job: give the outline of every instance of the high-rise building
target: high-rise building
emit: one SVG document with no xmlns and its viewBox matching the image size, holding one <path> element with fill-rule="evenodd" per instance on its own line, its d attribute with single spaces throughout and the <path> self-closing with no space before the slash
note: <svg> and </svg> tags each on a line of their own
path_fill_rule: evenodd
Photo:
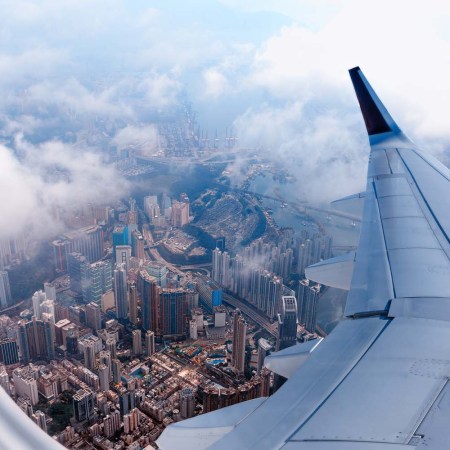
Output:
<svg viewBox="0 0 450 450">
<path fill-rule="evenodd" d="M 205 276 L 202 276 L 197 279 L 197 284 L 196 288 L 199 293 L 199 299 L 202 305 L 206 308 L 208 312 L 212 313 L 215 306 L 220 306 L 222 303 L 222 288 L 215 282 L 211 279 Z"/>
<path fill-rule="evenodd" d="M 132 251 L 132 256 L 136 257 L 140 259 L 145 259 L 145 240 L 141 233 L 137 230 L 134 230 L 131 235 Z"/>
<path fill-rule="evenodd" d="M 99 363 L 102 364 L 106 365 L 108 368 L 108 377 L 110 381 L 112 378 L 112 363 L 111 356 L 110 352 L 106 350 L 103 350 L 99 352 Z"/>
<path fill-rule="evenodd" d="M 86 305 L 86 325 L 96 331 L 102 328 L 101 319 L 101 308 L 99 304 L 92 302 Z"/>
<path fill-rule="evenodd" d="M 156 279 L 148 274 L 144 269 L 139 272 L 138 285 L 141 294 L 142 304 L 142 328 L 145 330 L 149 330 L 153 331 L 157 334 L 159 334 L 159 324 L 158 320 L 159 316 L 159 288 Z"/>
<path fill-rule="evenodd" d="M 108 438 L 113 436 L 120 428 L 121 421 L 120 420 L 120 412 L 117 410 L 110 412 L 110 414 L 105 417 L 103 421 L 104 431 L 105 436 Z"/>
<path fill-rule="evenodd" d="M 94 414 L 94 402 L 95 398 L 94 393 L 89 390 L 85 389 L 79 389 L 73 397 L 73 403 L 74 413 L 75 419 L 79 422 L 83 422 L 92 418 Z"/>
<path fill-rule="evenodd" d="M 103 295 L 105 293 L 112 290 L 112 268 L 109 261 L 99 261 L 94 263 L 83 265 L 81 269 L 81 277 L 83 301 L 87 303 L 91 302 L 100 303 Z"/>
<path fill-rule="evenodd" d="M 84 366 L 88 369 L 94 369 L 96 364 L 96 350 L 94 342 L 90 341 L 87 341 L 84 345 L 83 350 L 84 362 Z"/>
<path fill-rule="evenodd" d="M 3 364 L 8 365 L 17 364 L 19 361 L 18 347 L 16 341 L 13 339 L 7 338 L 0 341 L 0 360 Z"/>
<path fill-rule="evenodd" d="M 71 291 L 81 296 L 83 294 L 84 282 L 82 284 L 82 273 L 87 270 L 89 263 L 85 256 L 80 253 L 71 252 L 67 255 L 68 267 L 68 271 L 70 279 L 70 287 Z"/>
<path fill-rule="evenodd" d="M 122 245 L 128 245 L 128 230 L 126 226 L 122 225 L 118 225 L 116 227 L 115 225 L 112 235 L 113 239 L 113 243 L 114 253 L 116 248 L 116 247 Z"/>
<path fill-rule="evenodd" d="M 195 408 L 195 398 L 193 390 L 190 388 L 185 388 L 180 391 L 180 411 L 182 419 L 187 419 L 194 416 Z"/>
<path fill-rule="evenodd" d="M 39 401 L 37 386 L 37 368 L 32 368 L 28 366 L 21 368 L 17 368 L 13 370 L 13 380 L 17 396 L 18 395 L 26 398 L 30 401 L 31 405 L 36 405 Z"/>
<path fill-rule="evenodd" d="M 189 203 L 184 202 L 172 201 L 171 221 L 171 225 L 175 227 L 182 227 L 188 223 L 189 223 Z"/>
<path fill-rule="evenodd" d="M 155 278 L 157 282 L 159 287 L 165 288 L 167 284 L 167 272 L 168 274 L 167 266 L 162 263 L 156 262 L 146 262 L 144 265 L 146 270 L 149 275 Z"/>
<path fill-rule="evenodd" d="M 38 410 L 32 414 L 32 420 L 45 432 L 47 432 L 47 427 L 45 414 L 42 411 Z"/>
<path fill-rule="evenodd" d="M 127 434 L 132 432 L 139 427 L 139 410 L 136 408 L 132 409 L 129 414 L 124 415 L 123 419 L 124 423 L 124 433 Z"/>
<path fill-rule="evenodd" d="M 147 216 L 152 224 L 154 223 L 157 218 L 161 215 L 160 210 L 160 208 L 157 200 L 157 196 L 151 195 L 153 196 L 148 196 L 144 197 L 144 211 Z"/>
<path fill-rule="evenodd" d="M 41 290 L 40 290 L 34 293 L 32 297 L 33 315 L 38 319 L 42 318 L 41 317 L 41 303 L 45 301 L 46 297 L 45 293 Z"/>
<path fill-rule="evenodd" d="M 53 252 L 54 263 L 55 269 L 57 273 L 65 273 L 68 269 L 68 259 L 67 261 L 69 250 L 69 245 L 68 241 L 64 240 L 56 240 L 52 242 Z"/>
<path fill-rule="evenodd" d="M 231 280 L 230 273 L 230 256 L 227 251 L 222 252 L 217 247 L 212 253 L 212 279 L 220 285 L 226 287 L 226 288 L 230 287 Z"/>
<path fill-rule="evenodd" d="M 297 332 L 297 305 L 296 298 L 292 296 L 282 296 L 281 311 L 278 315 L 278 328 L 277 351 L 282 350 L 296 344 Z"/>
<path fill-rule="evenodd" d="M 9 280 L 9 276 L 7 271 L 1 270 L 0 273 L 0 308 L 3 307 L 8 306 L 12 304 L 12 298 Z"/>
<path fill-rule="evenodd" d="M 39 320 L 33 316 L 32 320 L 27 322 L 22 321 L 19 326 L 19 343 L 22 356 L 23 362 L 27 362 L 31 359 L 50 359 L 54 357 L 54 347 L 53 343 L 54 339 L 54 332 L 52 329 L 53 321 L 46 318 L 46 320 Z"/>
<path fill-rule="evenodd" d="M 47 300 L 45 300 L 41 303 L 40 307 L 40 311 L 41 315 L 45 313 L 51 315 L 55 321 L 56 312 L 55 309 L 55 301 L 47 298 Z"/>
<path fill-rule="evenodd" d="M 127 319 L 128 315 L 127 289 L 127 276 L 126 271 L 125 264 L 117 264 L 114 273 L 114 287 L 116 306 L 116 314 L 118 319 Z"/>
<path fill-rule="evenodd" d="M 132 324 L 137 325 L 138 321 L 138 303 L 136 286 L 134 282 L 132 283 L 128 283 L 128 287 L 129 309 L 129 319 Z"/>
<path fill-rule="evenodd" d="M 115 359 L 117 358 L 117 354 L 116 343 L 115 339 L 110 337 L 110 338 L 107 339 L 105 343 L 105 349 L 110 353 L 111 357 L 111 359 Z"/>
<path fill-rule="evenodd" d="M 121 376 L 121 371 L 122 365 L 119 359 L 113 359 L 112 362 L 112 369 L 113 381 L 116 385 L 117 384 L 120 382 Z"/>
<path fill-rule="evenodd" d="M 119 399 L 120 411 L 122 415 L 128 414 L 131 410 L 135 408 L 135 398 L 134 391 L 128 391 L 126 390 L 119 395 Z"/>
<path fill-rule="evenodd" d="M 151 356 L 155 351 L 155 335 L 153 331 L 147 331 L 145 335 L 145 342 L 146 354 L 147 356 Z"/>
<path fill-rule="evenodd" d="M 313 285 L 306 279 L 300 281 L 298 292 L 298 302 L 299 320 L 309 332 L 314 333 L 316 325 L 317 303 L 321 287 L 319 284 Z"/>
<path fill-rule="evenodd" d="M 46 299 L 55 301 L 56 299 L 56 288 L 54 284 L 53 283 L 45 282 L 44 285 L 44 290 L 46 295 Z"/>
<path fill-rule="evenodd" d="M 26 321 L 24 320 L 19 323 L 18 338 L 19 336 L 19 347 L 21 355 L 22 361 L 25 365 L 26 364 L 30 361 L 30 352 L 28 344 L 27 334 Z"/>
<path fill-rule="evenodd" d="M 0 364 L 0 385 L 5 391 L 9 396 L 11 394 L 10 383 L 8 374 L 4 365 Z"/>
<path fill-rule="evenodd" d="M 265 358 L 269 353 L 272 348 L 272 346 L 266 339 L 262 338 L 261 337 L 258 341 L 258 359 L 257 370 L 257 374 L 260 374 L 264 364 L 264 360 Z"/>
<path fill-rule="evenodd" d="M 107 365 L 103 364 L 99 364 L 98 369 L 98 373 L 100 385 L 100 389 L 103 391 L 108 391 L 109 389 L 109 383 L 110 379 L 109 374 L 109 369 Z"/>
<path fill-rule="evenodd" d="M 190 319 L 189 322 L 189 338 L 192 340 L 197 340 L 198 338 L 198 334 L 197 323 L 195 319 Z"/>
<path fill-rule="evenodd" d="M 141 330 L 135 330 L 132 332 L 133 340 L 133 354 L 139 356 L 142 354 L 142 341 Z"/>
<path fill-rule="evenodd" d="M 68 247 L 70 248 L 70 252 L 74 252 L 79 253 L 86 257 L 87 261 L 90 263 L 100 260 L 103 256 L 104 251 L 103 240 L 103 231 L 100 226 L 94 225 L 95 226 L 90 226 L 73 231 L 65 233 L 65 237 L 68 242 Z"/>
<path fill-rule="evenodd" d="M 78 339 L 77 335 L 75 331 L 71 331 L 67 334 L 66 339 L 66 345 L 67 353 L 70 355 L 74 355 L 78 354 Z"/>
<path fill-rule="evenodd" d="M 175 339 L 185 338 L 186 334 L 186 322 L 187 300 L 187 295 L 185 290 L 181 289 L 162 289 L 159 295 L 160 299 L 159 314 L 160 331 L 163 336 Z"/>
<path fill-rule="evenodd" d="M 117 245 L 115 248 L 115 258 L 116 264 L 123 264 L 125 267 L 125 271 L 128 272 L 128 271 L 131 267 L 130 266 L 130 261 L 132 250 L 131 246 L 129 245 Z"/>
<path fill-rule="evenodd" d="M 231 362 L 232 366 L 235 367 L 237 371 L 241 373 L 244 372 L 245 362 L 245 354 L 246 332 L 246 323 L 243 317 L 238 309 L 236 309 L 233 314 L 233 342 Z"/>
</svg>

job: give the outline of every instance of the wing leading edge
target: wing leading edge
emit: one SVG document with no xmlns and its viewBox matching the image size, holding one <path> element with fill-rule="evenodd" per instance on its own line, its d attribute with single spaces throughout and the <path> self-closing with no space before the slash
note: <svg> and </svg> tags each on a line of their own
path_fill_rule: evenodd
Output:
<svg viewBox="0 0 450 450">
<path fill-rule="evenodd" d="M 344 271 L 349 283 L 349 294 L 343 320 L 289 379 L 279 391 L 259 404 L 252 412 L 236 421 L 229 431 L 216 440 L 202 447 L 201 433 L 196 436 L 188 421 L 181 427 L 171 426 L 162 436 L 169 435 L 169 429 L 185 440 L 185 448 L 207 448 L 218 450 L 239 449 L 334 450 L 346 449 L 377 450 L 443 449 L 450 440 L 450 430 L 446 424 L 450 416 L 450 171 L 431 156 L 425 154 L 403 134 L 358 67 L 349 71 L 368 132 L 371 149 L 365 194 L 357 196 L 364 200 L 359 248 Z M 330 274 L 333 263 L 342 271 L 343 264 L 340 260 L 323 264 L 322 276 L 336 282 Z M 175 448 L 168 439 L 161 439 L 163 450 Z M 209 413 L 208 423 L 214 427 L 214 413 Z M 310 271 L 320 275 L 320 266 Z"/>
</svg>

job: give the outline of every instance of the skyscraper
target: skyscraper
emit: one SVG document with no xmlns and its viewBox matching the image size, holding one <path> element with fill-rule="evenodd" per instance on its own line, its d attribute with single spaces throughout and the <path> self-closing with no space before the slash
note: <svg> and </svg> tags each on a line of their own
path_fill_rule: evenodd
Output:
<svg viewBox="0 0 450 450">
<path fill-rule="evenodd" d="M 115 247 L 115 258 L 116 264 L 122 264 L 126 267 L 125 268 L 126 273 L 130 268 L 130 262 L 129 262 L 131 257 L 132 249 L 130 245 L 119 245 Z"/>
<path fill-rule="evenodd" d="M 108 338 L 105 343 L 105 347 L 108 352 L 109 350 L 111 357 L 111 359 L 116 359 L 117 355 L 116 346 L 116 342 L 114 338 Z"/>
<path fill-rule="evenodd" d="M 32 320 L 27 322 L 22 322 L 19 326 L 19 339 L 23 361 L 27 362 L 31 359 L 50 359 L 54 357 L 53 335 L 52 328 L 52 321 L 47 318 L 44 320 L 39 320 L 33 316 Z"/>
<path fill-rule="evenodd" d="M 145 342 L 146 354 L 147 356 L 151 356 L 155 351 L 155 335 L 153 331 L 147 331 L 145 335 Z"/>
<path fill-rule="evenodd" d="M 87 342 L 86 342 L 83 349 L 84 355 L 84 364 L 86 368 L 90 369 L 90 370 L 95 368 L 96 362 L 96 357 L 95 346 L 94 342 L 89 341 Z"/>
<path fill-rule="evenodd" d="M 113 382 L 116 384 L 120 382 L 121 376 L 121 371 L 122 365 L 119 359 L 113 359 L 112 362 L 112 368 Z"/>
<path fill-rule="evenodd" d="M 161 334 L 164 336 L 176 339 L 182 338 L 186 336 L 186 322 L 187 300 L 187 295 L 185 290 L 181 289 L 164 289 L 160 292 L 159 321 Z"/>
<path fill-rule="evenodd" d="M 8 306 L 12 304 L 12 298 L 9 280 L 9 276 L 7 271 L 0 270 L 0 307 L 3 307 Z"/>
<path fill-rule="evenodd" d="M 233 344 L 231 362 L 232 366 L 236 368 L 237 371 L 241 373 L 244 371 L 245 361 L 245 354 L 246 332 L 246 323 L 238 308 L 233 312 Z"/>
<path fill-rule="evenodd" d="M 225 287 L 230 287 L 230 281 L 231 283 L 230 274 L 230 257 L 227 251 L 222 252 L 217 247 L 212 253 L 213 256 L 212 261 L 212 279 L 219 284 Z"/>
<path fill-rule="evenodd" d="M 165 288 L 167 284 L 167 274 L 168 272 L 167 267 L 165 264 L 157 262 L 146 262 L 144 265 L 145 269 L 149 275 L 155 278 L 157 282 L 159 287 Z"/>
<path fill-rule="evenodd" d="M 125 264 L 117 264 L 114 273 L 114 287 L 116 307 L 116 314 L 118 319 L 127 319 L 128 314 L 127 289 L 127 278 Z"/>
<path fill-rule="evenodd" d="M 172 203 L 171 222 L 172 226 L 177 227 L 181 227 L 189 223 L 189 202 L 182 202 L 174 201 Z"/>
<path fill-rule="evenodd" d="M 41 317 L 41 303 L 45 301 L 46 297 L 45 293 L 41 290 L 40 290 L 34 293 L 32 297 L 33 315 L 38 319 L 42 318 Z"/>
<path fill-rule="evenodd" d="M 136 285 L 134 283 L 128 283 L 128 287 L 129 309 L 129 319 L 132 324 L 137 325 L 138 321 L 138 305 Z"/>
<path fill-rule="evenodd" d="M 34 412 L 31 418 L 44 432 L 47 432 L 47 427 L 45 414 L 42 411 L 38 410 Z"/>
<path fill-rule="evenodd" d="M 195 398 L 193 390 L 190 388 L 185 388 L 180 391 L 180 409 L 181 417 L 184 419 L 190 418 L 194 416 L 195 406 Z"/>
<path fill-rule="evenodd" d="M 68 254 L 67 258 L 68 264 L 68 271 L 70 278 L 70 287 L 71 291 L 81 296 L 83 292 L 82 277 L 82 273 L 87 270 L 89 263 L 86 258 L 80 253 L 73 252 Z"/>
<path fill-rule="evenodd" d="M 74 414 L 75 418 L 78 422 L 82 422 L 91 418 L 94 414 L 94 401 L 95 397 L 93 393 L 89 390 L 85 389 L 79 389 L 73 397 L 73 402 Z"/>
<path fill-rule="evenodd" d="M 128 414 L 131 410 L 135 408 L 135 400 L 134 391 L 125 391 L 119 395 L 119 399 L 120 411 L 122 415 Z"/>
<path fill-rule="evenodd" d="M 98 373 L 100 385 L 100 390 L 105 391 L 109 390 L 109 380 L 110 382 L 109 373 L 109 369 L 107 365 L 103 364 L 99 364 L 98 369 Z"/>
<path fill-rule="evenodd" d="M 103 294 L 111 290 L 112 288 L 112 269 L 109 261 L 98 261 L 94 263 L 83 265 L 81 269 L 81 277 L 83 301 L 87 303 L 90 302 L 100 303 Z"/>
<path fill-rule="evenodd" d="M 6 365 L 10 365 L 19 363 L 18 347 L 16 341 L 13 339 L 7 339 L 0 340 L 0 361 Z"/>
<path fill-rule="evenodd" d="M 296 344 L 297 328 L 297 303 L 295 297 L 291 296 L 282 296 L 281 311 L 278 315 L 278 328 L 277 351 L 282 350 Z"/>
<path fill-rule="evenodd" d="M 68 241 L 64 240 L 56 240 L 52 242 L 55 269 L 57 273 L 65 273 L 68 269 L 68 261 L 69 245 Z"/>
<path fill-rule="evenodd" d="M 102 364 L 106 365 L 108 368 L 108 376 L 111 381 L 112 377 L 112 364 L 111 355 L 109 351 L 105 350 L 101 350 L 99 353 L 99 363 Z"/>
<path fill-rule="evenodd" d="M 257 370 L 257 374 L 261 374 L 260 373 L 263 367 L 265 358 L 269 353 L 272 348 L 271 344 L 265 339 L 261 337 L 258 341 L 258 359 Z"/>
<path fill-rule="evenodd" d="M 86 322 L 87 326 L 91 328 L 95 331 L 101 329 L 101 308 L 99 304 L 92 302 L 86 305 Z"/>
<path fill-rule="evenodd" d="M 144 238 L 141 233 L 137 230 L 134 230 L 131 235 L 132 249 L 132 256 L 134 256 L 140 259 L 145 259 L 145 242 Z"/>
<path fill-rule="evenodd" d="M 53 283 L 45 282 L 44 285 L 44 290 L 46 295 L 46 299 L 55 301 L 56 299 L 56 288 L 54 284 Z"/>
<path fill-rule="evenodd" d="M 142 343 L 141 330 L 135 330 L 132 332 L 133 340 L 133 354 L 139 356 L 142 354 Z"/>
<path fill-rule="evenodd" d="M 318 299 L 321 287 L 319 284 L 313 285 L 307 279 L 300 282 L 298 293 L 299 295 L 299 305 L 298 309 L 301 315 L 299 317 L 300 321 L 305 327 L 309 332 L 314 333 L 316 324 L 317 304 Z"/>
<path fill-rule="evenodd" d="M 64 234 L 71 252 L 76 252 L 81 254 L 86 257 L 87 261 L 90 263 L 100 260 L 103 256 L 104 251 L 103 242 L 103 229 L 95 224 L 94 226 L 90 226 L 73 231 Z"/>
<path fill-rule="evenodd" d="M 157 334 L 159 334 L 159 324 L 158 320 L 159 316 L 159 288 L 156 279 L 148 274 L 144 269 L 139 272 L 138 285 L 140 290 L 142 301 L 142 328 L 145 330 L 149 330 L 153 331 Z"/>
</svg>

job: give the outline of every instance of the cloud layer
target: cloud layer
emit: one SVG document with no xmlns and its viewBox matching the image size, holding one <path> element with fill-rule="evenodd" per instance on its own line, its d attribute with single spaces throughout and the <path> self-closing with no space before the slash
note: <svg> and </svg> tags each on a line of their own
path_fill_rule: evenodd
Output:
<svg viewBox="0 0 450 450">
<path fill-rule="evenodd" d="M 18 1 L 0 0 L 0 62 L 0 160 L 3 209 L 0 233 L 6 234 L 11 227 L 8 215 L 20 229 L 41 215 L 50 221 L 52 206 L 74 205 L 120 195 L 125 184 L 106 162 L 114 149 L 145 142 L 150 153 L 159 146 L 157 122 L 171 113 L 185 95 L 194 103 L 200 125 L 214 135 L 216 128 L 223 137 L 225 129 L 233 127 L 241 147 L 260 151 L 295 174 L 298 180 L 295 189 L 310 201 L 327 201 L 363 188 L 368 147 L 361 117 L 346 70 L 359 64 L 406 133 L 445 160 L 450 143 L 448 124 L 450 97 L 450 63 L 446 57 L 450 50 L 450 36 L 447 25 L 450 15 L 448 2 L 433 0 L 427 3 L 381 0 L 373 4 L 354 0 L 316 2 L 253 0 L 244 3 L 235 0 L 139 1 L 127 4 L 116 0 Z"/>
</svg>

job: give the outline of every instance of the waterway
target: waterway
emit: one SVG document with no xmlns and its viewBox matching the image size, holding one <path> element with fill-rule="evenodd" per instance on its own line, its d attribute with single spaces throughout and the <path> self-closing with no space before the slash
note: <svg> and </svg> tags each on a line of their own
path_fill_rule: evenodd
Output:
<svg viewBox="0 0 450 450">
<path fill-rule="evenodd" d="M 283 208 L 281 202 L 262 198 L 262 205 L 273 210 L 272 216 L 277 225 L 281 227 L 288 227 L 294 230 L 295 235 L 300 235 L 304 229 L 312 233 L 323 231 L 333 237 L 333 253 L 336 255 L 356 247 L 359 240 L 360 224 L 344 218 L 318 211 L 306 209 L 306 214 L 301 213 L 289 203 L 308 206 L 307 199 L 299 198 L 293 183 L 281 183 L 273 179 L 272 173 L 257 176 L 251 181 L 248 190 L 264 195 L 283 198 L 289 204 Z M 329 288 L 319 299 L 317 315 L 317 324 L 328 334 L 336 325 L 342 316 L 348 292 L 332 288 Z M 327 209 L 329 205 L 310 205 Z"/>
</svg>

